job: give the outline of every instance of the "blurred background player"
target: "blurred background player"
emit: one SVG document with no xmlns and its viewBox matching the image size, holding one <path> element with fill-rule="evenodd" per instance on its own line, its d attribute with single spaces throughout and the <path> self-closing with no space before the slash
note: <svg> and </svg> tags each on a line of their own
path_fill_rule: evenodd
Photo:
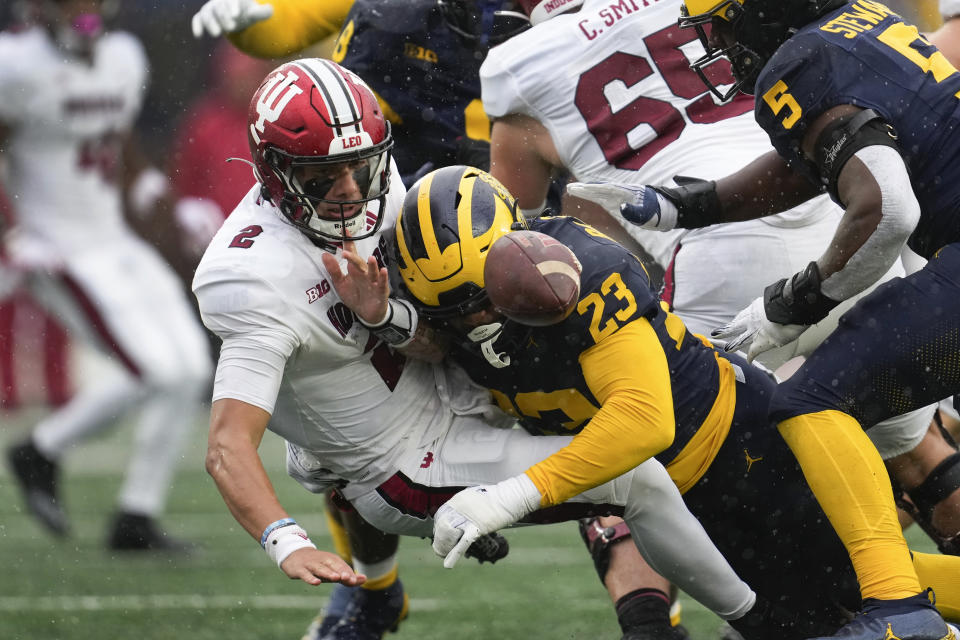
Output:
<svg viewBox="0 0 960 640">
<path fill-rule="evenodd" d="M 116 421 L 128 409 L 137 408 L 136 434 L 124 484 L 106 543 L 113 549 L 177 549 L 183 545 L 162 532 L 157 523 L 173 480 L 181 439 L 193 422 L 211 371 L 206 343 L 178 280 L 156 252 L 135 235 L 124 219 L 124 197 L 132 214 L 148 219 L 166 191 L 165 178 L 157 170 L 141 165 L 127 141 L 147 82 L 147 62 L 139 42 L 129 34 L 103 31 L 105 4 L 97 0 L 32 0 L 22 5 L 30 27 L 0 36 L 0 123 L 5 163 L 4 186 L 12 200 L 13 226 L 3 237 L 10 263 L 20 271 L 34 296 L 78 339 L 86 340 L 110 356 L 121 370 L 90 385 L 37 424 L 29 438 L 6 452 L 29 511 L 54 534 L 65 535 L 69 530 L 58 481 L 60 457 L 76 444 Z"/>
<path fill-rule="evenodd" d="M 177 198 L 174 214 L 181 229 L 187 263 L 182 271 L 189 286 L 195 268 L 207 246 L 227 215 L 256 181 L 249 167 L 250 156 L 245 131 L 250 97 L 271 67 L 271 63 L 245 55 L 225 41 L 219 41 L 207 63 L 205 90 L 190 103 L 176 125 L 167 165 L 172 191 Z M 212 352 L 219 350 L 219 339 L 209 333 Z"/>
</svg>

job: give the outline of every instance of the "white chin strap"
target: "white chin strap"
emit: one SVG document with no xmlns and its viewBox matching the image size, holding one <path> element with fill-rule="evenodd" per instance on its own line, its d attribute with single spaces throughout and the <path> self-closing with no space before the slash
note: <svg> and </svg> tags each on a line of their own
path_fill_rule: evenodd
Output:
<svg viewBox="0 0 960 640">
<path fill-rule="evenodd" d="M 511 362 L 510 356 L 503 352 L 497 353 L 494 348 L 494 344 L 500 336 L 502 332 L 502 323 L 493 323 L 479 326 L 470 331 L 467 336 L 472 342 L 480 344 L 481 350 L 489 364 L 496 368 L 504 368 L 509 366 Z"/>
</svg>

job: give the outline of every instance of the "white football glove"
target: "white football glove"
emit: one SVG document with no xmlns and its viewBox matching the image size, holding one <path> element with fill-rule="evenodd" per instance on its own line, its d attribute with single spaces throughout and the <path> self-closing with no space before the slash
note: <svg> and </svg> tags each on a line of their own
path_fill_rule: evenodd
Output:
<svg viewBox="0 0 960 640">
<path fill-rule="evenodd" d="M 444 568 L 452 568 L 479 536 L 487 534 L 514 523 L 539 507 L 541 498 L 540 492 L 525 473 L 496 484 L 472 487 L 462 490 L 441 506 L 434 517 L 434 534 L 433 549 L 437 555 L 444 558 Z"/>
<path fill-rule="evenodd" d="M 567 185 L 567 192 L 572 196 L 587 200 L 598 204 L 614 217 L 621 216 L 628 221 L 642 228 L 661 231 L 668 231 L 677 227 L 678 211 L 675 205 L 650 186 L 637 186 L 609 183 L 588 183 L 574 182 Z"/>
<path fill-rule="evenodd" d="M 747 359 L 750 363 L 759 355 L 771 349 L 785 345 L 796 339 L 807 329 L 808 325 L 789 324 L 785 325 L 768 320 L 765 310 L 763 296 L 756 298 L 747 308 L 740 311 L 733 320 L 722 327 L 711 331 L 711 337 L 725 342 L 723 351 L 734 352 L 748 347 Z"/>
<path fill-rule="evenodd" d="M 243 30 L 253 24 L 267 19 L 273 15 L 274 7 L 269 4 L 260 4 L 255 0 L 208 0 L 197 12 L 193 17 L 191 23 L 192 31 L 195 38 L 201 38 L 205 34 L 215 37 L 225 34 Z"/>
</svg>

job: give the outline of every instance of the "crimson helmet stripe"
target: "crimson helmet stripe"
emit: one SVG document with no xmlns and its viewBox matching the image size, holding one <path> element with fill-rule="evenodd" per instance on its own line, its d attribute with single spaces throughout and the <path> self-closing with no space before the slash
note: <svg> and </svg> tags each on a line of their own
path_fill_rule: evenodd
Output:
<svg viewBox="0 0 960 640">
<path fill-rule="evenodd" d="M 352 125 L 356 133 L 361 132 L 361 111 L 352 92 L 335 64 L 327 60 L 313 58 L 293 62 L 312 78 L 331 117 L 338 137 L 343 137 L 343 126 Z"/>
</svg>

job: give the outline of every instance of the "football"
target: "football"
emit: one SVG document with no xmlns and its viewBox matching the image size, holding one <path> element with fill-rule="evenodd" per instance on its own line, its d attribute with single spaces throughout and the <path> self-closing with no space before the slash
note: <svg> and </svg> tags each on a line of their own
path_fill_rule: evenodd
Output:
<svg viewBox="0 0 960 640">
<path fill-rule="evenodd" d="M 522 230 L 509 233 L 496 240 L 490 249 L 484 265 L 484 282 L 490 301 L 497 310 L 512 320 L 531 326 L 547 326 L 561 322 L 572 312 L 579 298 L 581 265 L 570 249 L 550 236 L 534 231 Z"/>
</svg>

